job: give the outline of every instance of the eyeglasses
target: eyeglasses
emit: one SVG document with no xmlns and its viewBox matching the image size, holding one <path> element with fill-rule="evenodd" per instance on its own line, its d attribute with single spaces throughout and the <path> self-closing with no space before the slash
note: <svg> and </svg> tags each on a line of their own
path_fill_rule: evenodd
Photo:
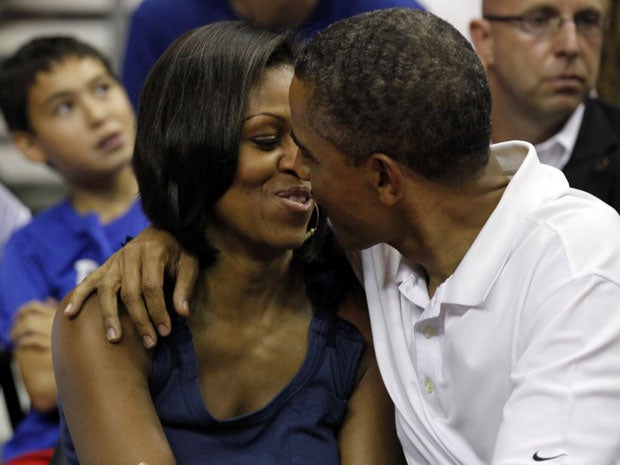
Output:
<svg viewBox="0 0 620 465">
<path fill-rule="evenodd" d="M 573 22 L 579 34 L 590 39 L 598 39 L 602 37 L 602 32 L 606 28 L 607 22 L 606 17 L 595 11 L 585 11 L 576 13 L 572 19 L 559 16 L 555 11 L 536 10 L 523 15 L 513 16 L 507 16 L 485 15 L 483 18 L 489 21 L 502 22 L 512 24 L 522 31 L 533 36 L 547 36 L 556 33 L 560 31 L 565 22 Z"/>
</svg>

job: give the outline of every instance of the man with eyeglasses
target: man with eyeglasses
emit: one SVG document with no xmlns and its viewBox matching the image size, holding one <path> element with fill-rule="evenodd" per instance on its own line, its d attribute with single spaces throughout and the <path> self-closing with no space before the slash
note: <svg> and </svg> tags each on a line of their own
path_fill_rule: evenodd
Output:
<svg viewBox="0 0 620 465">
<path fill-rule="evenodd" d="M 592 96 L 599 72 L 604 33 L 607 26 L 610 0 L 483 0 L 483 17 L 470 23 L 471 38 L 486 68 L 493 99 L 493 143 L 516 139 L 525 140 L 535 144 L 540 160 L 563 171 L 571 186 L 589 192 L 620 211 L 620 108 Z"/>
</svg>

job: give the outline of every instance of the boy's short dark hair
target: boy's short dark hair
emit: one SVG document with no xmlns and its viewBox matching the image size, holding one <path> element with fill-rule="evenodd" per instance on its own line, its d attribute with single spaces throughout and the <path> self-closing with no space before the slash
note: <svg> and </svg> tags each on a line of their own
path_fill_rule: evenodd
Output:
<svg viewBox="0 0 620 465">
<path fill-rule="evenodd" d="M 50 71 L 53 65 L 70 57 L 89 57 L 101 62 L 109 73 L 116 79 L 110 60 L 91 45 L 68 36 L 46 36 L 33 39 L 21 47 L 11 56 L 0 63 L 0 109 L 10 131 L 32 132 L 28 111 L 28 100 L 29 92 L 39 73 Z"/>
</svg>

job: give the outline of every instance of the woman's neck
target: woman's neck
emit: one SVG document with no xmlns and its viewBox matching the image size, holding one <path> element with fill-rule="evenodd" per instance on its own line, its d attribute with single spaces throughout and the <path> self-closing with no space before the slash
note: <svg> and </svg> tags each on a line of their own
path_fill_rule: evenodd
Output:
<svg viewBox="0 0 620 465">
<path fill-rule="evenodd" d="M 311 308 L 306 292 L 301 267 L 296 267 L 292 262 L 292 252 L 287 252 L 269 261 L 259 260 L 245 256 L 233 255 L 222 252 L 217 256 L 215 264 L 204 272 L 200 278 L 201 282 L 197 287 L 199 289 L 193 299 L 192 308 L 203 310 L 198 312 L 203 318 L 217 318 L 239 322 L 253 322 L 259 320 L 279 319 L 286 313 L 307 310 Z"/>
</svg>

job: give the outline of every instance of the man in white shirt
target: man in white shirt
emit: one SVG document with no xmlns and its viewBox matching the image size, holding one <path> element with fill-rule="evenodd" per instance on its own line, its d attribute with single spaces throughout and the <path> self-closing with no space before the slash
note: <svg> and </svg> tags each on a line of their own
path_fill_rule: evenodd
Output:
<svg viewBox="0 0 620 465">
<path fill-rule="evenodd" d="M 609 22 L 610 0 L 581 0 L 577 3 L 563 0 L 483 0 L 482 5 L 482 18 L 473 20 L 470 25 L 471 38 L 486 67 L 493 99 L 493 141 L 526 140 L 535 144 L 541 162 L 563 170 L 571 186 L 591 193 L 620 211 L 620 107 L 591 96 L 599 75 L 604 32 Z"/>
<path fill-rule="evenodd" d="M 620 246 L 620 218 L 611 208 L 588 194 L 571 189 L 560 171 L 540 164 L 531 144 L 512 142 L 493 146 L 489 158 L 490 102 L 483 68 L 463 38 L 440 20 L 420 13 L 390 12 L 339 23 L 308 43 L 297 63 L 291 90 L 292 129 L 300 149 L 300 172 L 311 178 L 314 196 L 327 213 L 342 247 L 360 251 L 359 267 L 366 291 L 377 358 L 385 383 L 396 405 L 399 436 L 410 464 L 511 464 L 541 462 L 570 464 L 614 464 L 620 457 L 620 417 L 609 412 L 620 411 Z"/>
<path fill-rule="evenodd" d="M 571 189 L 561 171 L 539 163 L 534 147 L 524 142 L 509 142 L 488 147 L 491 129 L 491 99 L 484 68 L 471 46 L 451 25 L 428 13 L 401 8 L 360 15 L 334 24 L 306 44 L 296 66 L 290 93 L 292 131 L 300 152 L 292 174 L 312 180 L 313 194 L 327 213 L 341 245 L 348 250 L 366 290 L 375 350 L 383 378 L 395 405 L 398 434 L 410 465 L 510 465 L 543 462 L 568 465 L 617 465 L 620 455 L 620 274 L 620 216 L 606 204 L 587 193 Z M 176 271 L 175 308 L 182 310 L 195 271 L 177 246 L 160 237 L 132 245 L 143 250 L 141 258 L 120 259 L 133 284 L 123 289 L 131 314 L 141 313 L 144 300 L 135 291 L 140 282 L 148 284 L 145 297 L 154 326 L 169 331 L 167 315 L 153 311 L 161 294 L 157 284 L 166 259 Z M 73 295 L 68 313 L 73 313 L 104 273 L 95 271 Z M 115 302 L 120 277 L 114 271 L 103 280 L 108 301 Z M 144 324 L 137 329 L 142 335 L 154 329 Z M 147 264 L 140 279 L 139 263 Z M 119 268 L 119 259 L 106 268 Z"/>
<path fill-rule="evenodd" d="M 618 246 L 602 246 L 591 232 L 618 231 L 618 219 L 609 208 L 587 194 L 570 189 L 560 172 L 540 164 L 530 144 L 509 142 L 493 146 L 493 153 L 511 179 L 500 201 L 455 270 L 438 287 L 433 296 L 426 292 L 427 284 L 417 266 L 389 245 L 376 245 L 361 252 L 364 282 L 370 311 L 375 349 L 384 380 L 396 405 L 400 438 L 411 464 L 516 464 L 549 459 L 551 463 L 576 464 L 596 463 L 615 464 L 620 444 L 617 432 L 618 420 L 611 412 L 620 407 L 619 370 L 616 363 L 620 354 L 620 314 L 617 303 L 620 271 Z"/>
</svg>

